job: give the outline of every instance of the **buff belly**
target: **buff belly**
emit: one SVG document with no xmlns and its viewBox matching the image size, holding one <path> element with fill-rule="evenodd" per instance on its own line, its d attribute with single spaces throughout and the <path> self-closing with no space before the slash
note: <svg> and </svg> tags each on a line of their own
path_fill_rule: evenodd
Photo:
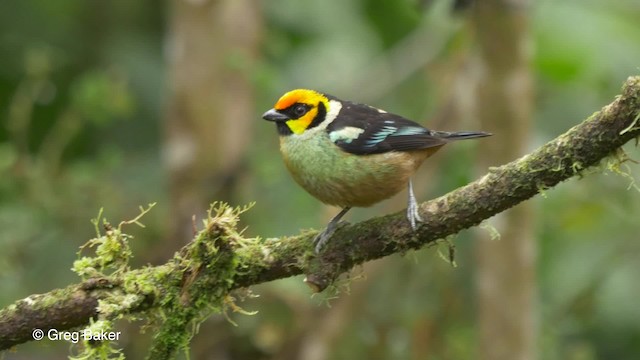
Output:
<svg viewBox="0 0 640 360">
<path fill-rule="evenodd" d="M 342 207 L 367 207 L 386 199 L 396 194 L 406 188 L 410 177 L 425 159 L 436 151 L 439 147 L 407 152 L 390 152 L 381 154 L 365 155 L 353 155 L 343 151 L 322 134 L 321 136 L 304 136 L 294 135 L 280 138 L 280 147 L 287 167 L 296 182 L 312 195 L 326 204 Z"/>
</svg>

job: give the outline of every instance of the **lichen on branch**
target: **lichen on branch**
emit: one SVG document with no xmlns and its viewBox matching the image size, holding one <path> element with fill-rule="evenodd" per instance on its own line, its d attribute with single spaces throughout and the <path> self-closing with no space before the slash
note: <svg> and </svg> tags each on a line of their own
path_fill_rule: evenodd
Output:
<svg viewBox="0 0 640 360">
<path fill-rule="evenodd" d="M 120 247 L 124 253 L 112 252 L 126 238 L 125 233 L 97 234 L 113 245 L 104 247 L 102 256 L 81 260 L 73 267 L 84 279 L 81 283 L 22 299 L 0 311 L 0 351 L 30 340 L 33 328 L 65 330 L 85 326 L 98 320 L 111 321 L 118 318 L 138 315 L 148 317 L 160 326 L 148 358 L 168 358 L 185 346 L 192 335 L 190 324 L 197 323 L 212 312 L 237 311 L 230 294 L 232 290 L 303 273 L 307 273 L 307 282 L 319 291 L 324 289 L 342 273 L 363 262 L 412 249 L 420 248 L 470 227 L 576 175 L 586 175 L 588 170 L 607 158 L 613 172 L 619 168 L 625 157 L 620 155 L 620 147 L 640 135 L 640 77 L 630 77 L 625 84 L 621 95 L 608 105 L 568 131 L 529 154 L 510 163 L 491 169 L 480 179 L 438 198 L 421 204 L 420 211 L 424 221 L 414 233 L 401 212 L 340 227 L 320 255 L 315 255 L 311 241 L 318 232 L 310 230 L 299 235 L 274 239 L 245 238 L 237 228 L 238 218 L 244 209 L 234 209 L 220 203 L 212 208 L 202 230 L 166 264 L 135 269 L 129 269 L 126 246 Z M 97 241 L 96 249 L 107 242 Z"/>
</svg>

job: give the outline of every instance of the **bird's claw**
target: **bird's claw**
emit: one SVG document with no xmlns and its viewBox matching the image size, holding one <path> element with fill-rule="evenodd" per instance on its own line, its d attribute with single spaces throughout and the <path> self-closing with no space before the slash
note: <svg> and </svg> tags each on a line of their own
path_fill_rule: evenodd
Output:
<svg viewBox="0 0 640 360">
<path fill-rule="evenodd" d="M 328 224 L 324 231 L 323 231 L 314 238 L 313 242 L 315 245 L 315 254 L 319 253 L 321 249 L 339 226 L 343 223 L 339 220 L 349 211 L 350 207 L 345 207 L 335 216 L 331 220 Z"/>
<path fill-rule="evenodd" d="M 422 222 L 421 216 L 419 215 L 418 204 L 414 195 L 412 182 L 413 181 L 409 180 L 408 189 L 408 199 L 407 214 L 407 218 L 413 231 L 416 231 L 418 222 Z"/>
<path fill-rule="evenodd" d="M 407 208 L 407 218 L 413 231 L 417 230 L 417 223 L 419 223 L 423 221 L 419 213 L 418 207 L 417 203 L 413 202 L 410 202 L 408 207 Z"/>
<path fill-rule="evenodd" d="M 334 231 L 329 232 L 328 228 L 324 230 L 314 238 L 313 242 L 315 245 L 315 253 L 318 254 L 322 248 L 326 243 L 333 233 Z"/>
<path fill-rule="evenodd" d="M 340 221 L 332 226 L 331 225 L 326 228 L 314 238 L 313 243 L 315 246 L 315 252 L 317 255 L 324 246 L 333 235 L 337 229 L 349 223 L 345 221 Z"/>
</svg>

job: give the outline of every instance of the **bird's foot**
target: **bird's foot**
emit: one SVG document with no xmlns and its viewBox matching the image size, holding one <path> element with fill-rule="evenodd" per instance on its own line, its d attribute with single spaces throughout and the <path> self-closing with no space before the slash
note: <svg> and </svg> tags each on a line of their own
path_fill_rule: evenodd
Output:
<svg viewBox="0 0 640 360">
<path fill-rule="evenodd" d="M 343 222 L 340 222 L 340 219 L 349 211 L 351 207 L 345 207 L 335 216 L 331 220 L 328 224 L 324 231 L 316 236 L 313 242 L 315 245 L 315 250 L 316 254 L 319 253 L 322 248 L 335 231 Z"/>
<path fill-rule="evenodd" d="M 419 214 L 418 204 L 414 195 L 412 182 L 413 181 L 409 180 L 408 191 L 408 199 L 407 214 L 407 218 L 410 224 L 413 231 L 417 230 L 417 223 L 424 221 Z"/>
<path fill-rule="evenodd" d="M 320 233 L 314 238 L 313 242 L 315 245 L 315 252 L 317 255 L 324 246 L 335 231 L 335 227 L 327 227 Z"/>
<path fill-rule="evenodd" d="M 419 223 L 423 221 L 419 213 L 418 205 L 417 202 L 413 201 L 409 201 L 409 203 L 407 209 L 407 218 L 410 224 L 411 228 L 415 231 L 417 228 L 417 223 Z"/>
</svg>

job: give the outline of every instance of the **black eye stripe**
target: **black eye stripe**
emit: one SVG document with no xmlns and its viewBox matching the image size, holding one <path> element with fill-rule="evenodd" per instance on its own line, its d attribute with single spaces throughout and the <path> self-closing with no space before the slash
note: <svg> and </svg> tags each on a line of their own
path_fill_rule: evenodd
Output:
<svg viewBox="0 0 640 360">
<path fill-rule="evenodd" d="M 283 110 L 282 112 L 289 116 L 293 119 L 297 119 L 301 117 L 307 113 L 311 108 L 311 106 L 307 104 L 300 103 L 296 103 Z"/>
</svg>

